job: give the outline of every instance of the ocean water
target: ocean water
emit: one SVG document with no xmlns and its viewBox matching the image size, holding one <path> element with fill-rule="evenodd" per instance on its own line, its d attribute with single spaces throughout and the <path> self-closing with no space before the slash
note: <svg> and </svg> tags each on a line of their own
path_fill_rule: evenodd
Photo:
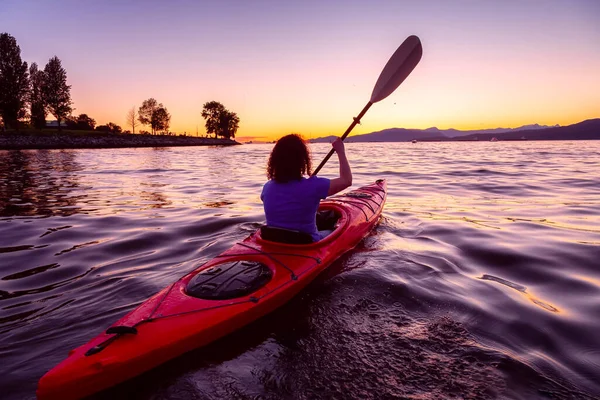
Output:
<svg viewBox="0 0 600 400">
<path fill-rule="evenodd" d="M 593 399 L 600 395 L 600 141 L 523 142 L 359 143 L 346 145 L 357 187 L 380 178 L 388 179 L 388 198 L 381 221 L 357 248 L 343 256 L 296 298 L 272 314 L 219 341 L 185 355 L 96 397 L 101 398 L 170 399 L 405 399 Z M 3 399 L 33 399 L 38 378 L 67 356 L 68 351 L 88 341 L 144 300 L 200 264 L 245 238 L 264 222 L 260 193 L 271 144 L 243 146 L 88 150 L 0 151 L 0 392 Z M 331 147 L 326 144 L 315 144 L 311 147 L 316 165 Z M 333 178 L 338 166 L 333 158 L 319 175 Z"/>
</svg>

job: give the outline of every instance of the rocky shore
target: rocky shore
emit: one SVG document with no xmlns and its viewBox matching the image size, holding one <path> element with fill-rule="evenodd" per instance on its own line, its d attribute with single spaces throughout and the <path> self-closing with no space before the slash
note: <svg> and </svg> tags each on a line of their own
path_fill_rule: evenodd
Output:
<svg viewBox="0 0 600 400">
<path fill-rule="evenodd" d="M 50 133 L 51 134 L 23 134 L 12 133 L 8 134 L 0 134 L 0 150 L 33 149 L 69 149 L 92 148 L 116 148 L 139 147 L 163 147 L 186 146 L 219 146 L 236 145 L 241 144 L 234 140 L 185 136 L 148 135 L 134 134 L 89 134 L 81 135 Z"/>
</svg>

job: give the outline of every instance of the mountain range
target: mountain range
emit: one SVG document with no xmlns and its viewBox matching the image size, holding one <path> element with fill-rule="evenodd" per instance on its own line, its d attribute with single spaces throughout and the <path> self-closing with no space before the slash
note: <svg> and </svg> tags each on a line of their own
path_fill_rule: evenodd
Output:
<svg viewBox="0 0 600 400">
<path fill-rule="evenodd" d="M 548 126 L 535 124 L 522 126 L 517 128 L 502 128 L 479 130 L 470 130 L 464 131 L 453 129 L 441 130 L 434 127 L 422 130 L 417 129 L 391 128 L 366 134 L 350 136 L 344 141 L 349 142 L 392 142 L 425 141 L 489 141 L 494 138 L 499 141 L 506 140 L 589 140 L 600 139 L 600 118 L 587 120 L 567 126 Z M 336 138 L 336 136 L 328 136 L 309 140 L 314 143 L 329 142 Z"/>
</svg>

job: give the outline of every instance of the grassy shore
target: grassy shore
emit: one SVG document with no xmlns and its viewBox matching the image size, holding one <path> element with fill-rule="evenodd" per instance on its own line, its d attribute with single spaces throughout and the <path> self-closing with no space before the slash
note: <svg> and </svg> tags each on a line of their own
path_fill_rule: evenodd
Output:
<svg viewBox="0 0 600 400">
<path fill-rule="evenodd" d="M 60 133 L 56 130 L 22 130 L 18 132 L 10 131 L 0 134 L 0 150 L 35 149 L 67 149 L 90 148 L 116 148 L 139 147 L 162 147 L 185 146 L 224 146 L 241 144 L 233 140 L 228 139 L 185 136 L 133 134 L 115 134 L 96 131 L 64 130 Z"/>
</svg>

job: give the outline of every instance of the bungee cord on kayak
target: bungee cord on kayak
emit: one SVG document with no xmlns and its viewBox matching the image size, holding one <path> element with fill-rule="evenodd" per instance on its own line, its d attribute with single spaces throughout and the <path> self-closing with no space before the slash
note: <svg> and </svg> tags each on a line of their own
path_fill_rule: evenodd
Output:
<svg viewBox="0 0 600 400">
<path fill-rule="evenodd" d="M 380 207 L 382 203 L 379 203 L 372 199 L 372 194 L 376 194 L 380 196 L 383 202 L 386 199 L 377 191 L 370 191 L 369 189 L 368 193 L 363 193 L 356 191 L 351 192 L 341 195 L 332 197 L 331 199 L 336 201 L 342 203 L 358 206 L 366 206 L 372 211 L 373 215 L 376 214 L 376 210 L 368 203 L 366 199 L 370 199 L 372 201 L 376 204 L 377 207 Z M 369 218 L 366 213 L 365 210 L 359 207 L 365 216 L 367 222 Z M 344 200 L 343 197 L 350 197 L 357 200 Z M 362 196 L 363 194 L 368 197 Z M 365 199 L 363 202 L 361 199 Z"/>
<path fill-rule="evenodd" d="M 354 196 L 340 196 L 338 197 L 334 197 L 333 199 L 338 202 L 353 205 L 358 207 L 363 213 L 365 215 L 366 221 L 369 221 L 369 218 L 364 209 L 359 206 L 366 206 L 373 214 L 373 216 L 376 212 L 374 208 L 367 202 L 365 201 L 361 201 L 360 197 L 355 199 L 357 200 L 344 200 L 343 197 L 350 197 L 354 198 Z M 380 204 L 376 203 L 378 207 Z"/>
</svg>

